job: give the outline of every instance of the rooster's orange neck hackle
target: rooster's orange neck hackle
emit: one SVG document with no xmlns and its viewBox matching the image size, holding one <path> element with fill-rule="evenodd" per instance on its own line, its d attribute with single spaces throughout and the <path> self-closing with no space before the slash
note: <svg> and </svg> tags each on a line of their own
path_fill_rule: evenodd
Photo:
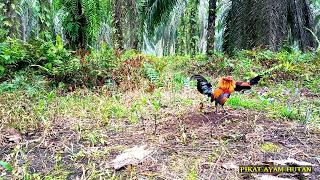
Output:
<svg viewBox="0 0 320 180">
<path fill-rule="evenodd" d="M 236 86 L 236 82 L 235 81 L 232 77 L 233 76 L 226 76 L 228 77 L 224 77 L 220 78 L 218 85 L 220 89 L 224 91 L 229 93 L 233 93 Z"/>
</svg>

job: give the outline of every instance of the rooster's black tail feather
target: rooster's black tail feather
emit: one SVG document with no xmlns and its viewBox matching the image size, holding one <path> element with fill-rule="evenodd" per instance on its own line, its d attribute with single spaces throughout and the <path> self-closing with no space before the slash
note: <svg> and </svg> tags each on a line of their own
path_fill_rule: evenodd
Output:
<svg viewBox="0 0 320 180">
<path fill-rule="evenodd" d="M 212 96 L 212 86 L 203 76 L 199 75 L 194 75 L 189 79 L 194 80 L 192 79 L 197 80 L 197 90 L 202 94 L 209 96 L 209 97 Z"/>
<path fill-rule="evenodd" d="M 250 85 L 254 85 L 258 84 L 259 81 L 262 77 L 262 75 L 259 75 L 250 80 Z"/>
</svg>

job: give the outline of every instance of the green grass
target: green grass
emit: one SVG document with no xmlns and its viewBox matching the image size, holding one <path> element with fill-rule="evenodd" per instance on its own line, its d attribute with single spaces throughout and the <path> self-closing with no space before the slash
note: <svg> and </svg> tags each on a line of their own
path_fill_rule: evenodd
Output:
<svg viewBox="0 0 320 180">
<path fill-rule="evenodd" d="M 194 180 L 198 179 L 198 177 L 197 170 L 193 168 L 193 170 L 192 168 L 188 174 L 186 179 L 189 180 Z"/>
<path fill-rule="evenodd" d="M 279 152 L 281 148 L 275 144 L 270 142 L 267 142 L 263 144 L 260 146 L 261 151 L 269 153 Z"/>
<path fill-rule="evenodd" d="M 236 109 L 249 109 L 253 110 L 262 111 L 266 113 L 270 117 L 277 119 L 283 119 L 294 120 L 299 121 L 303 123 L 311 123 L 319 125 L 320 120 L 319 115 L 320 114 L 319 105 L 320 101 L 316 98 L 301 95 L 300 93 L 307 91 L 307 93 L 317 93 L 311 89 L 307 90 L 302 81 L 297 81 L 289 80 L 287 81 L 282 81 L 275 83 L 270 83 L 263 85 L 259 84 L 260 87 L 256 87 L 252 90 L 244 94 L 239 93 L 235 93 L 227 102 L 228 105 Z M 259 93 L 261 87 L 263 90 L 263 94 Z"/>
<path fill-rule="evenodd" d="M 268 100 L 261 100 L 249 98 L 242 95 L 237 95 L 230 97 L 231 98 L 227 101 L 227 105 L 228 105 L 232 107 L 237 109 L 238 108 L 242 108 L 256 110 L 265 110 L 269 103 L 268 104 Z"/>
</svg>

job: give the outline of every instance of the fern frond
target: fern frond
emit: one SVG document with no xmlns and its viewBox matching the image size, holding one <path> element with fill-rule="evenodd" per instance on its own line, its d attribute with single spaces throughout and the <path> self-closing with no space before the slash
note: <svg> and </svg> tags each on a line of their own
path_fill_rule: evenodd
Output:
<svg viewBox="0 0 320 180">
<path fill-rule="evenodd" d="M 153 83 L 157 85 L 158 85 L 162 84 L 160 82 L 160 75 L 152 65 L 148 63 L 145 63 L 144 66 L 144 71 L 147 78 Z"/>
</svg>

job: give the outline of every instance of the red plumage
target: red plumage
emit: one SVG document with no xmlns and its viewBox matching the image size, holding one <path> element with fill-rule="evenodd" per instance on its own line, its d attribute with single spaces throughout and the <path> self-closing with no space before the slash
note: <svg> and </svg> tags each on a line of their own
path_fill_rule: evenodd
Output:
<svg viewBox="0 0 320 180">
<path fill-rule="evenodd" d="M 220 104 L 224 110 L 226 113 L 226 111 L 223 106 L 233 92 L 237 91 L 241 91 L 251 89 L 252 84 L 253 85 L 258 84 L 258 83 L 262 76 L 260 75 L 252 79 L 248 82 L 235 81 L 232 77 L 233 76 L 228 76 L 220 78 L 217 88 L 213 90 L 211 85 L 203 76 L 199 75 L 194 75 L 190 78 L 197 80 L 197 88 L 199 92 L 210 97 L 211 98 L 211 102 L 215 101 L 216 109 L 216 113 L 218 104 Z"/>
</svg>

